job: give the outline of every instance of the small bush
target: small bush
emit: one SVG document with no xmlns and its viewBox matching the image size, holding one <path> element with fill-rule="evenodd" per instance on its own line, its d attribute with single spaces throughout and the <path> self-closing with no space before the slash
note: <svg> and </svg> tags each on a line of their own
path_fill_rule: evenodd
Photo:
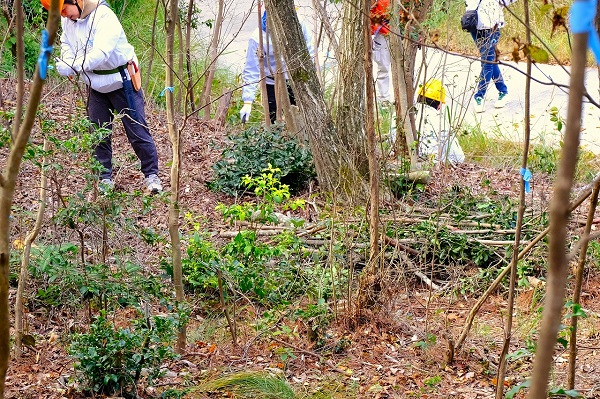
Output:
<svg viewBox="0 0 600 399">
<path fill-rule="evenodd" d="M 161 374 L 160 366 L 164 360 L 175 358 L 174 350 L 169 343 L 173 341 L 177 325 L 176 320 L 170 317 L 153 317 L 152 320 L 135 319 L 131 328 L 117 328 L 101 315 L 92 325 L 88 333 L 74 335 L 68 352 L 78 360 L 74 367 L 78 373 L 78 378 L 84 391 L 110 395 L 117 393 L 122 396 L 129 397 L 136 397 L 136 386 L 141 377 L 143 367 L 147 372 L 148 385 Z"/>
<path fill-rule="evenodd" d="M 270 129 L 263 127 L 252 127 L 229 136 L 230 144 L 222 153 L 222 159 L 213 165 L 214 178 L 209 184 L 210 189 L 232 195 L 243 192 L 245 188 L 242 182 L 242 178 L 247 175 L 254 177 L 260 175 L 264 168 L 269 164 L 280 171 L 277 177 L 283 184 L 289 185 L 291 191 L 297 191 L 305 187 L 315 175 L 311 154 L 306 146 L 300 145 L 294 138 L 287 137 L 280 126 L 275 126 Z"/>
<path fill-rule="evenodd" d="M 95 307 L 106 309 L 113 309 L 120 306 L 136 305 L 141 298 L 162 298 L 161 289 L 162 285 L 159 278 L 146 275 L 139 265 L 126 261 L 117 265 L 95 264 L 88 264 L 82 267 L 78 265 L 77 259 L 79 252 L 78 247 L 70 243 L 57 246 L 52 245 L 46 246 L 40 245 L 32 249 L 32 254 L 29 271 L 37 286 L 35 300 L 45 307 L 59 307 L 63 306 L 77 308 L 88 300 Z"/>
</svg>

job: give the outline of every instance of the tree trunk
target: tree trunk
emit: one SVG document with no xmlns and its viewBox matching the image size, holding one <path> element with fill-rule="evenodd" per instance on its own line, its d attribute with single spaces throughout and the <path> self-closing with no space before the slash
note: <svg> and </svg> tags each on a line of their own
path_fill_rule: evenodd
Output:
<svg viewBox="0 0 600 399">
<path fill-rule="evenodd" d="M 177 58 L 177 80 L 174 79 L 172 83 L 177 82 L 179 90 L 176 90 L 177 98 L 175 108 L 177 112 L 185 112 L 185 105 L 183 102 L 183 92 L 188 93 L 184 84 L 184 52 L 181 50 L 184 44 L 183 37 L 182 27 L 179 18 L 177 18 L 176 28 L 178 37 L 178 42 L 180 51 L 177 52 L 178 57 Z"/>
<path fill-rule="evenodd" d="M 20 1 L 14 3 L 15 9 L 15 23 L 16 31 L 22 38 L 22 33 L 24 30 L 24 17 L 22 4 Z M 23 106 L 22 101 L 17 101 L 15 108 L 15 115 L 13 125 L 13 130 L 12 134 L 13 140 L 16 135 L 20 127 Z M 17 79 L 16 90 L 17 98 L 23 98 L 24 94 L 24 87 L 25 73 L 23 67 L 17 67 Z M 16 40 L 15 46 L 16 48 L 17 65 L 24 66 L 24 39 Z"/>
<path fill-rule="evenodd" d="M 168 128 L 172 149 L 173 158 L 171 168 L 171 189 L 168 226 L 169 226 L 169 233 L 172 245 L 173 279 L 177 305 L 185 304 L 185 296 L 183 288 L 181 245 L 179 231 L 179 181 L 181 158 L 181 135 L 176 125 L 174 95 L 170 90 L 165 91 L 166 99 L 166 104 Z M 174 41 L 178 16 L 178 5 L 176 1 L 172 0 L 169 3 L 169 9 L 165 11 L 167 27 L 166 52 L 167 61 L 166 70 L 166 87 L 173 87 L 174 83 L 174 74 L 173 67 L 175 58 L 174 51 Z M 182 353 L 185 347 L 186 339 L 186 328 L 182 324 L 178 333 L 177 344 L 177 349 L 178 353 Z"/>
<path fill-rule="evenodd" d="M 9 303 L 8 298 L 9 282 L 10 236 L 10 214 L 13 201 L 16 182 L 26 145 L 29 139 L 41 97 L 44 81 L 40 76 L 39 63 L 35 71 L 27 108 L 18 132 L 14 138 L 6 164 L 6 168 L 0 176 L 0 398 L 4 398 L 5 382 L 10 355 L 10 349 L 9 340 L 10 336 Z M 48 45 L 53 45 L 55 40 L 59 22 L 58 0 L 52 0 L 46 27 L 48 34 Z M 15 1 L 15 7 L 22 7 L 20 0 Z M 23 40 L 22 32 L 17 32 L 19 40 Z M 24 68 L 21 64 L 16 68 Z M 21 97 L 16 101 L 24 101 Z"/>
<path fill-rule="evenodd" d="M 293 115 L 291 112 L 291 104 L 284 73 L 284 66 L 281 57 L 281 51 L 276 40 L 272 40 L 268 45 L 273 47 L 273 53 L 275 57 L 276 64 L 273 71 L 272 76 L 274 77 L 275 83 L 276 102 L 277 106 L 276 120 L 281 121 L 284 114 L 285 114 L 286 126 L 289 132 L 292 136 L 296 135 L 298 131 L 296 127 Z M 272 26 L 271 18 L 271 14 L 267 13 L 268 26 Z"/>
<path fill-rule="evenodd" d="M 352 162 L 348 162 L 347 149 L 337 132 L 332 118 L 327 109 L 324 98 L 324 94 L 321 87 L 312 61 L 306 45 L 294 6 L 293 0 L 266 0 L 267 7 L 273 18 L 273 25 L 271 31 L 274 40 L 278 40 L 281 47 L 297 102 L 304 116 L 308 132 L 309 141 L 319 182 L 324 191 L 332 192 L 344 199 L 355 197 L 364 199 L 368 197 L 368 184 Z"/>
<path fill-rule="evenodd" d="M 418 22 L 422 22 L 423 16 L 428 15 L 434 0 L 424 0 L 417 5 L 411 2 L 409 10 L 404 9 L 397 1 L 393 1 L 392 22 L 392 28 L 389 35 L 391 60 L 391 69 L 395 103 L 397 132 L 394 147 L 396 154 L 403 154 L 410 157 L 412 166 L 416 165 L 416 156 L 414 142 L 417 138 L 417 131 L 413 109 L 415 93 L 415 64 L 418 47 L 409 37 L 416 35 L 419 25 L 409 18 L 406 22 L 399 21 L 400 9 L 404 14 L 415 16 Z M 403 37 L 399 36 L 399 32 L 403 32 Z"/>
<path fill-rule="evenodd" d="M 157 1 L 154 13 L 151 36 L 151 40 L 149 48 L 150 48 L 150 54 L 148 59 L 147 76 L 148 76 L 145 80 L 144 88 L 143 89 L 145 93 L 148 93 L 150 79 L 153 63 L 155 52 L 155 34 L 158 18 L 158 13 L 161 2 Z"/>
<path fill-rule="evenodd" d="M 376 153 L 375 119 L 374 115 L 375 103 L 375 94 L 373 80 L 373 68 L 371 40 L 369 21 L 369 12 L 370 2 L 362 0 L 362 4 L 357 4 L 357 10 L 361 11 L 358 16 L 362 21 L 363 44 L 366 50 L 363 62 L 363 68 L 366 79 L 366 126 L 368 149 L 368 164 L 370 175 L 369 224 L 370 242 L 370 252 L 367 266 L 360 276 L 358 294 L 356 304 L 355 321 L 360 320 L 361 309 L 377 301 L 381 277 L 379 241 L 379 164 Z"/>
<path fill-rule="evenodd" d="M 589 35 L 587 31 L 582 33 L 574 33 L 573 40 L 572 65 L 566 128 L 560 163 L 556 179 L 550 210 L 549 262 L 546 299 L 544 307 L 537 350 L 534 361 L 529 399 L 545 399 L 547 395 L 548 380 L 553 361 L 553 357 L 563 306 L 568 270 L 566 254 L 566 231 L 569 215 L 569 197 L 573 181 L 578 151 L 581 125 L 582 105 L 582 98 L 584 91 L 585 66 Z"/>
<path fill-rule="evenodd" d="M 45 170 L 46 162 L 46 158 L 44 157 L 41 168 L 40 191 L 39 208 L 37 214 L 35 225 L 25 238 L 20 273 L 17 290 L 14 314 L 15 314 L 15 353 L 17 358 L 21 356 L 22 342 L 24 326 L 23 319 L 24 310 L 23 301 L 23 295 L 27 281 L 31 247 L 41 228 L 46 207 L 47 189 L 47 175 Z M 49 143 L 46 139 L 44 141 L 43 149 L 45 153 L 48 151 Z"/>
<path fill-rule="evenodd" d="M 201 99 L 200 108 L 204 110 L 204 119 L 209 120 L 211 116 L 211 97 L 210 97 L 212 85 L 217 66 L 218 50 L 218 42 L 221 35 L 221 32 L 223 21 L 224 0 L 219 0 L 219 7 L 212 38 L 209 47 L 209 63 Z"/>
<path fill-rule="evenodd" d="M 186 66 L 187 80 L 186 84 L 187 94 L 187 99 L 186 104 L 189 104 L 189 112 L 195 115 L 195 109 L 194 86 L 195 88 L 192 70 L 191 49 L 191 42 L 192 22 L 194 7 L 194 0 L 190 0 L 188 4 L 188 8 L 187 12 L 185 46 Z M 188 111 L 186 110 L 184 115 L 188 115 Z"/>
<path fill-rule="evenodd" d="M 508 361 L 507 357 L 511 344 L 514 304 L 516 292 L 518 256 L 522 229 L 526 204 L 525 180 L 520 178 L 519 205 L 515 230 L 515 238 L 511 262 L 511 271 L 509 285 L 509 294 L 507 304 L 507 309 L 506 326 L 504 330 L 504 343 L 500 354 L 497 374 L 496 399 L 502 399 L 504 396 L 504 387 L 506 371 Z M 523 148 L 521 170 L 527 170 L 527 165 L 531 133 L 531 79 L 527 78 L 525 84 L 525 118 Z M 529 28 L 529 7 L 528 0 L 524 0 L 524 4 L 526 28 L 526 39 L 529 44 L 531 41 L 531 32 Z M 531 76 L 532 61 L 531 57 L 527 57 L 527 77 Z"/>
<path fill-rule="evenodd" d="M 338 73 L 336 86 L 338 90 L 334 105 L 336 128 L 343 143 L 348 149 L 350 162 L 355 165 L 362 176 L 368 176 L 369 166 L 366 150 L 365 115 L 365 64 L 357 61 L 365 59 L 365 41 L 356 39 L 364 37 L 364 32 L 369 25 L 365 24 L 363 12 L 365 0 L 352 0 L 344 3 L 340 44 L 342 51 L 338 51 Z M 372 81 L 367 83 L 372 86 Z"/>
<path fill-rule="evenodd" d="M 267 89 L 266 89 L 265 62 L 265 56 L 268 60 L 269 39 L 271 35 L 266 35 L 267 39 L 266 47 L 267 49 L 267 54 L 265 54 L 265 44 L 263 41 L 262 22 L 262 12 L 261 1 L 259 0 L 257 12 L 258 28 L 259 33 L 258 36 L 258 57 L 260 76 L 261 100 L 264 112 L 265 125 L 270 128 L 271 124 L 269 112 Z"/>
<path fill-rule="evenodd" d="M 593 189 L 589 207 L 587 221 L 581 239 L 583 243 L 580 250 L 578 262 L 573 274 L 575 275 L 575 281 L 573 289 L 573 295 L 572 304 L 580 304 L 584 271 L 586 260 L 586 255 L 589 244 L 589 238 L 594 221 L 596 212 L 600 189 L 600 183 L 597 182 Z M 569 343 L 569 356 L 567 388 L 571 390 L 575 388 L 576 369 L 578 348 L 577 350 L 578 320 L 578 315 L 572 312 L 571 323 L 571 327 Z"/>
<path fill-rule="evenodd" d="M 282 59 L 281 51 L 276 40 L 272 40 L 270 44 L 273 46 L 273 52 L 275 56 L 276 64 L 274 74 L 276 90 L 277 116 L 277 120 L 281 120 L 283 114 L 285 118 L 286 132 L 301 143 L 308 142 L 305 127 L 299 114 L 299 108 L 291 104 L 288 91 L 288 86 L 283 72 L 285 68 Z M 268 26 L 272 26 L 271 16 L 268 12 L 267 16 L 268 20 Z"/>
</svg>

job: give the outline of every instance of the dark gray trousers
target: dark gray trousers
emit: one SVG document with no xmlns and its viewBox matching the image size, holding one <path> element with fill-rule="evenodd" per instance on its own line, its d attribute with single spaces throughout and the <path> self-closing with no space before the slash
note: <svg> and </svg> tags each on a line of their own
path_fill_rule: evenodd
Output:
<svg viewBox="0 0 600 399">
<path fill-rule="evenodd" d="M 97 160 L 105 169 L 101 173 L 101 178 L 111 178 L 112 172 L 112 148 L 111 139 L 113 123 L 115 114 L 123 114 L 122 120 L 127 137 L 141 164 L 141 170 L 145 177 L 154 174 L 158 174 L 158 158 L 155 143 L 151 136 L 145 119 L 144 98 L 141 90 L 133 92 L 135 108 L 134 112 L 129 111 L 125 90 L 121 88 L 110 93 L 101 93 L 90 88 L 87 109 L 89 119 L 95 126 L 107 128 L 109 132 L 100 143 L 96 146 L 94 155 Z"/>
</svg>

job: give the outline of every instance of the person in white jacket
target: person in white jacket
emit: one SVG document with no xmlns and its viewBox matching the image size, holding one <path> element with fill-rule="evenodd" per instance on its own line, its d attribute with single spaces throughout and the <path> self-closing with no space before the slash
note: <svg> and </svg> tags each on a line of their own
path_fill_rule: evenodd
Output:
<svg viewBox="0 0 600 399">
<path fill-rule="evenodd" d="M 514 3 L 517 0 L 466 0 L 466 10 L 477 10 L 478 16 L 477 30 L 470 32 L 475 43 L 480 53 L 482 68 L 479 78 L 476 91 L 474 95 L 475 107 L 475 111 L 479 113 L 485 111 L 485 96 L 490 82 L 493 80 L 498 92 L 498 98 L 494 104 L 496 108 L 501 108 L 505 106 L 507 101 L 508 89 L 505 83 L 496 59 L 496 49 L 500 36 L 500 30 L 505 24 L 504 16 L 502 8 Z"/>
<path fill-rule="evenodd" d="M 260 81 L 260 71 L 258 54 L 259 40 L 259 35 L 262 34 L 264 61 L 264 72 L 269 108 L 269 114 L 271 122 L 275 122 L 277 106 L 276 102 L 274 74 L 277 68 L 275 55 L 273 49 L 273 44 L 270 36 L 267 32 L 267 15 L 265 10 L 262 16 L 261 27 L 256 29 L 251 36 L 248 42 L 245 64 L 242 74 L 242 79 L 244 83 L 242 90 L 242 99 L 244 104 L 240 111 L 240 117 L 243 122 L 247 121 L 250 117 L 252 109 L 252 104 L 256 96 L 258 85 Z M 301 21 L 301 27 L 311 59 L 314 59 L 314 55 L 313 38 L 312 33 L 305 23 Z M 287 88 L 291 104 L 295 106 L 295 99 L 291 88 L 288 83 Z M 285 62 L 281 59 L 282 65 L 284 65 L 284 76 L 287 82 L 288 75 L 285 69 Z"/>
<path fill-rule="evenodd" d="M 133 47 L 128 41 L 120 22 L 105 0 L 65 0 L 61 5 L 61 51 L 60 60 L 56 62 L 56 70 L 63 76 L 78 76 L 89 86 L 87 109 L 89 119 L 96 127 L 108 129 L 108 133 L 94 150 L 94 156 L 104 168 L 100 173 L 100 191 L 111 190 L 115 186 L 112 177 L 112 156 L 111 133 L 115 113 L 123 115 L 122 120 L 127 137 L 140 161 L 147 189 L 152 193 L 162 191 L 162 185 L 158 176 L 158 158 L 155 143 L 151 136 L 145 119 L 144 100 L 142 89 L 133 87 L 127 66 L 131 63 L 135 71 L 138 67 L 138 61 Z M 48 9 L 50 0 L 41 0 L 43 6 Z"/>
<path fill-rule="evenodd" d="M 446 92 L 441 81 L 435 79 L 431 79 L 419 88 L 417 100 L 417 116 L 416 120 L 419 133 L 419 146 L 418 144 L 419 155 L 428 159 L 435 163 L 445 163 L 449 162 L 453 165 L 464 162 L 465 156 L 456 136 L 452 131 L 444 111 L 444 107 L 446 96 Z"/>
</svg>

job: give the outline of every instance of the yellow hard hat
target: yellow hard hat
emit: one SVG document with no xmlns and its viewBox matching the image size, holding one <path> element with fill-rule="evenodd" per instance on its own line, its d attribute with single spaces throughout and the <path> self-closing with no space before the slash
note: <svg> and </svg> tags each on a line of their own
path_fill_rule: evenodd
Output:
<svg viewBox="0 0 600 399">
<path fill-rule="evenodd" d="M 441 81 L 436 79 L 431 79 L 423 85 L 421 85 L 418 94 L 424 97 L 430 98 L 430 99 L 438 101 L 442 103 L 446 103 L 445 102 L 446 93 Z"/>
</svg>

